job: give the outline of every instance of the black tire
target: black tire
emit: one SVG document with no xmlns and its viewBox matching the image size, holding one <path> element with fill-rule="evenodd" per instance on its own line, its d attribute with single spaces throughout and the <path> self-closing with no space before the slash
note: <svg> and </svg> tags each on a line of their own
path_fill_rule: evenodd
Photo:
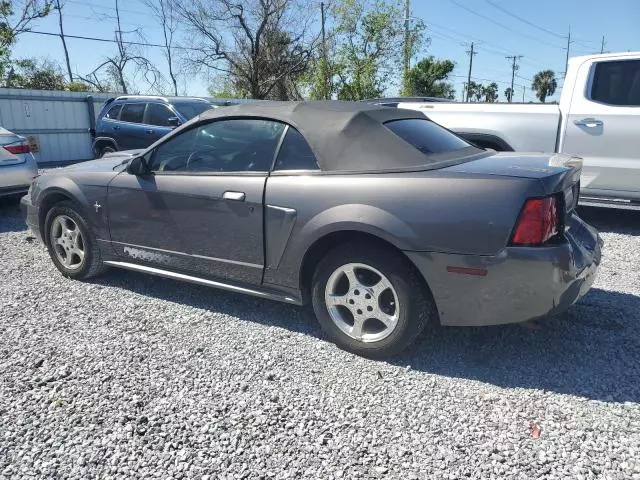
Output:
<svg viewBox="0 0 640 480">
<path fill-rule="evenodd" d="M 45 219 L 43 235 L 50 256 L 55 266 L 64 276 L 79 280 L 89 279 L 102 273 L 107 269 L 102 260 L 100 251 L 95 236 L 88 227 L 86 221 L 78 211 L 77 205 L 70 201 L 64 201 L 56 204 L 49 210 Z M 79 266 L 75 268 L 69 268 L 62 263 L 55 251 L 52 226 L 55 219 L 64 215 L 74 221 L 82 237 L 84 257 Z"/>
<path fill-rule="evenodd" d="M 360 243 L 351 243 L 339 246 L 332 250 L 319 262 L 312 280 L 311 299 L 314 312 L 321 326 L 332 341 L 342 348 L 353 353 L 370 358 L 385 358 L 398 354 L 409 346 L 424 329 L 427 324 L 438 319 L 431 293 L 425 285 L 419 273 L 406 257 L 395 250 L 374 244 Z M 388 336 L 377 341 L 366 342 L 353 338 L 345 333 L 332 318 L 325 301 L 325 292 L 329 281 L 335 271 L 350 263 L 369 266 L 383 274 L 395 290 L 399 311 L 396 324 Z"/>
</svg>

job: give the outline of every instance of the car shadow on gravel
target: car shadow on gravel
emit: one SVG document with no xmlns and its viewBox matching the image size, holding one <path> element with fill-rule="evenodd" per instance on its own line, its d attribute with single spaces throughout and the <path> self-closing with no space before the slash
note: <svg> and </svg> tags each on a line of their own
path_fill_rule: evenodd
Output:
<svg viewBox="0 0 640 480">
<path fill-rule="evenodd" d="M 278 327 L 320 338 L 324 336 L 317 322 L 309 320 L 307 311 L 303 308 L 279 302 L 267 300 L 251 296 L 164 278 L 136 272 L 112 268 L 102 275 L 86 282 L 107 286 L 121 288 L 138 294 L 172 302 L 182 305 L 232 316 L 244 321 L 249 321 L 268 326 Z"/>
<path fill-rule="evenodd" d="M 539 321 L 533 324 L 467 328 L 438 327 L 430 328 L 405 352 L 387 363 L 431 374 L 476 380 L 506 388 L 529 388 L 573 395 L 609 402 L 640 402 L 640 296 L 603 290 L 595 288 L 564 315 Z M 302 308 L 247 296 L 127 271 L 113 269 L 91 282 L 122 288 L 139 294 L 209 311 L 222 313 L 242 320 L 280 328 L 322 339 L 324 335 L 316 321 Z"/>
<path fill-rule="evenodd" d="M 13 198 L 0 198 L 0 222 L 0 233 L 13 232 L 17 232 L 27 230 L 26 224 L 22 218 L 20 212 L 19 199 Z"/>
<path fill-rule="evenodd" d="M 434 374 L 477 380 L 506 388 L 530 388 L 585 397 L 590 399 L 612 402 L 640 402 L 640 296 L 594 288 L 583 299 L 562 315 L 523 325 L 463 328 L 443 327 L 429 330 L 411 347 L 391 363 Z"/>
<path fill-rule="evenodd" d="M 594 207 L 580 207 L 578 213 L 581 218 L 601 232 L 605 232 L 622 234 L 636 236 L 640 236 L 640 210 L 628 210 Z"/>
</svg>

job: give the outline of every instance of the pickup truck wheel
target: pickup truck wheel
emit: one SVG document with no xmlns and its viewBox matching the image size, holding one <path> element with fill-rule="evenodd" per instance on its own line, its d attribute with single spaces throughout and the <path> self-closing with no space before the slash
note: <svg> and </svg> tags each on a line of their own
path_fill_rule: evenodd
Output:
<svg viewBox="0 0 640 480">
<path fill-rule="evenodd" d="M 63 275 L 75 279 L 87 279 L 102 273 L 105 269 L 95 237 L 88 227 L 83 217 L 79 214 L 75 205 L 69 201 L 64 201 L 53 206 L 46 215 L 44 235 L 48 250 L 54 264 Z"/>
<path fill-rule="evenodd" d="M 423 283 L 412 265 L 398 252 L 374 245 L 347 244 L 330 251 L 319 263 L 312 281 L 312 305 L 319 322 L 332 341 L 345 350 L 371 358 L 385 358 L 399 353 L 412 343 L 425 327 L 430 317 L 432 303 Z"/>
<path fill-rule="evenodd" d="M 114 147 L 109 145 L 103 147 L 100 149 L 99 158 L 104 157 L 105 154 L 114 152 L 116 151 Z"/>
</svg>

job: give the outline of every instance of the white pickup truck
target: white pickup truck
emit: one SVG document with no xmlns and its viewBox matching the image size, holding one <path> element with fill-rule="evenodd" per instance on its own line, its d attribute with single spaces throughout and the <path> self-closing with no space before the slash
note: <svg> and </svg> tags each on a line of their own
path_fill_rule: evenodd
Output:
<svg viewBox="0 0 640 480">
<path fill-rule="evenodd" d="M 583 203 L 610 203 L 622 205 L 640 205 L 640 52 L 629 53 L 605 54 L 575 57 L 570 60 L 559 104 L 474 103 L 422 102 L 397 100 L 397 107 L 423 111 L 428 117 L 479 146 L 500 151 L 557 152 L 575 155 L 583 158 L 583 173 L 581 181 L 581 197 Z"/>
</svg>

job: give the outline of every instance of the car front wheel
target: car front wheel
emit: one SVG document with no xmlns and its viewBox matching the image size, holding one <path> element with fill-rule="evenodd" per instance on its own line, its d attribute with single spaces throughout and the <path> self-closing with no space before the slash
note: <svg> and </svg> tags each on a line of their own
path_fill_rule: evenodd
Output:
<svg viewBox="0 0 640 480">
<path fill-rule="evenodd" d="M 312 301 L 315 314 L 324 330 L 335 343 L 348 351 L 372 358 L 383 358 L 399 353 L 414 341 L 434 314 L 433 303 L 424 283 L 415 269 L 401 253 L 377 245 L 347 244 L 332 250 L 318 265 L 312 282 Z"/>
<path fill-rule="evenodd" d="M 77 208 L 72 202 L 66 201 L 57 204 L 50 209 L 45 220 L 45 235 L 47 247 L 54 264 L 63 275 L 76 279 L 86 279 L 97 275 L 105 269 L 95 237 L 89 229 L 83 217 L 78 213 Z"/>
</svg>

